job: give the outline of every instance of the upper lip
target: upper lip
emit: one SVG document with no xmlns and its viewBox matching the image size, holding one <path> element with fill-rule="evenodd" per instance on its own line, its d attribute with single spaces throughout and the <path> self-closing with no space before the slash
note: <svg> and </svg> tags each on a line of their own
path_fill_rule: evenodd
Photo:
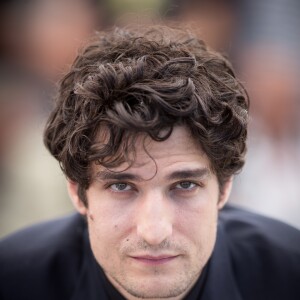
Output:
<svg viewBox="0 0 300 300">
<path fill-rule="evenodd" d="M 159 260 L 163 259 L 170 258 L 178 256 L 179 255 L 171 254 L 154 255 L 150 255 L 146 254 L 148 255 L 131 255 L 132 258 L 143 259 L 155 260 Z"/>
</svg>

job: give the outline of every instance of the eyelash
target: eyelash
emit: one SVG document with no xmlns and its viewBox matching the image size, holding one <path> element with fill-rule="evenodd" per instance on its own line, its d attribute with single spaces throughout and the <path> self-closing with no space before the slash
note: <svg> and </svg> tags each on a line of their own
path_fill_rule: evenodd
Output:
<svg viewBox="0 0 300 300">
<path fill-rule="evenodd" d="M 192 181 L 187 180 L 185 181 L 181 181 L 174 184 L 172 189 L 176 189 L 177 186 L 180 185 L 188 183 L 189 184 L 193 186 L 191 187 L 185 188 L 181 186 L 182 187 L 177 188 L 178 190 L 185 191 L 189 191 L 193 190 L 200 185 Z"/>
<path fill-rule="evenodd" d="M 116 183 L 111 183 L 107 184 L 107 188 L 108 188 L 112 191 L 117 193 L 120 192 L 125 192 L 132 191 L 133 189 L 133 185 L 126 182 L 114 182 Z M 121 190 L 115 190 L 111 187 L 114 185 L 126 185 L 127 188 L 129 185 L 130 189 L 128 190 L 125 189 Z"/>
<path fill-rule="evenodd" d="M 131 192 L 135 190 L 135 186 L 133 184 L 125 182 L 115 182 L 113 183 L 108 183 L 105 187 L 106 189 L 110 189 L 111 191 L 116 193 L 127 192 Z M 180 181 L 175 183 L 171 186 L 171 190 L 176 190 L 176 189 L 180 191 L 192 191 L 196 188 L 199 187 L 203 187 L 203 184 L 194 182 L 195 181 L 184 180 L 186 181 Z M 175 187 L 181 184 L 186 184 L 184 183 L 188 183 L 192 185 L 192 187 L 190 188 L 177 188 Z M 111 187 L 115 185 L 126 185 L 126 187 L 125 188 L 125 189 L 118 190 L 119 189 L 114 189 Z M 131 187 L 128 189 L 126 189 L 128 187 Z"/>
</svg>

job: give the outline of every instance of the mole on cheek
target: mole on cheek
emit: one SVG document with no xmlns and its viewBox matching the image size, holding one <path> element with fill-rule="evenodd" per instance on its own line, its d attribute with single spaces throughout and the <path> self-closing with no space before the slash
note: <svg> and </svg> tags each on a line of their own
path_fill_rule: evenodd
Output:
<svg viewBox="0 0 300 300">
<path fill-rule="evenodd" d="M 94 221 L 94 217 L 93 214 L 90 213 L 89 216 L 90 220 Z"/>
</svg>

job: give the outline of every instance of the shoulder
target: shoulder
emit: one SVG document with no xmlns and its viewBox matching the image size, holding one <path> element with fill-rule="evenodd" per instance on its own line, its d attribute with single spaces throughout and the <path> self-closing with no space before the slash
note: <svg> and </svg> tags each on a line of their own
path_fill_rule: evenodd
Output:
<svg viewBox="0 0 300 300">
<path fill-rule="evenodd" d="M 229 237 L 230 239 L 234 240 L 238 243 L 249 243 L 262 246 L 266 244 L 271 246 L 272 245 L 280 248 L 280 249 L 299 253 L 300 249 L 300 231 L 297 229 L 280 221 L 254 213 L 246 210 L 229 205 L 228 205 L 221 211 L 219 220 L 222 227 Z"/>
<path fill-rule="evenodd" d="M 260 293 L 263 299 L 273 299 L 300 299 L 300 289 L 299 285 L 300 277 L 300 231 L 284 223 L 250 212 L 230 206 L 228 206 L 220 213 L 219 224 L 220 229 L 224 234 L 230 253 L 232 266 L 239 285 L 245 293 L 255 298 Z"/>
<path fill-rule="evenodd" d="M 84 220 L 77 213 L 70 216 L 36 225 L 13 234 L 0 241 L 0 295 L 5 299 L 3 295 L 22 295 L 27 299 L 25 295 L 31 295 L 31 299 L 36 299 L 41 296 L 41 293 L 49 291 L 49 299 L 55 298 L 55 291 L 59 286 L 66 294 L 70 290 L 75 281 L 75 277 L 80 267 L 83 232 L 85 228 Z M 58 286 L 56 282 L 60 282 Z"/>
</svg>

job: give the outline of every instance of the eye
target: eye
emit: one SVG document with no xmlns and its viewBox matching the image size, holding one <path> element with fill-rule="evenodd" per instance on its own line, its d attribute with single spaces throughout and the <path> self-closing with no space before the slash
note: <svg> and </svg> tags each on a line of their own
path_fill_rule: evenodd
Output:
<svg viewBox="0 0 300 300">
<path fill-rule="evenodd" d="M 114 191 L 117 192 L 127 191 L 132 190 L 132 186 L 126 183 L 120 182 L 119 183 L 115 183 L 110 185 L 109 188 Z"/>
<path fill-rule="evenodd" d="M 194 183 L 189 181 L 184 181 L 177 183 L 175 186 L 176 189 L 185 190 L 191 190 L 193 189 L 198 185 Z"/>
</svg>

